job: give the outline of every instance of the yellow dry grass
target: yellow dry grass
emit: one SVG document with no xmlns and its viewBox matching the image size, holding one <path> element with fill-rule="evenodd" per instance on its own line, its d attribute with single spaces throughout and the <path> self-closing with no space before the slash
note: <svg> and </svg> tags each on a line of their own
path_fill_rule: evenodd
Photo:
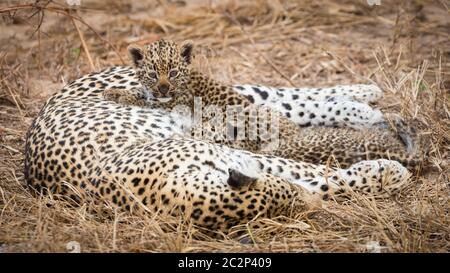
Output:
<svg viewBox="0 0 450 273">
<path fill-rule="evenodd" d="M 450 126 L 449 96 L 450 54 L 450 21 L 448 1 L 395 1 L 381 0 L 381 6 L 370 6 L 363 0 L 277 1 L 262 0 L 250 1 L 229 0 L 225 1 L 130 1 L 80 0 L 81 5 L 75 10 L 59 9 L 65 1 L 54 1 L 45 6 L 46 1 L 40 1 L 39 8 L 31 1 L 3 1 L 0 5 L 0 170 L 0 252 L 65 252 L 70 250 L 72 241 L 79 242 L 82 252 L 325 252 L 450 252 L 450 184 L 449 180 Z M 379 201 L 358 196 L 345 203 L 327 202 L 324 208 L 294 213 L 288 217 L 258 220 L 266 222 L 266 228 L 254 229 L 250 225 L 236 228 L 246 233 L 241 236 L 225 235 L 218 239 L 201 235 L 196 228 L 176 219 L 111 212 L 107 215 L 90 213 L 85 207 L 71 207 L 50 197 L 34 198 L 25 187 L 23 173 L 23 149 L 26 130 L 47 98 L 68 82 L 92 70 L 121 64 L 127 44 L 151 42 L 161 37 L 177 40 L 191 39 L 198 45 L 195 65 L 220 80 L 231 83 L 255 83 L 279 86 L 326 86 L 340 84 L 375 82 L 386 92 L 385 98 L 377 105 L 387 112 L 397 112 L 417 127 L 428 155 L 425 173 L 414 175 L 411 185 L 397 196 Z"/>
</svg>

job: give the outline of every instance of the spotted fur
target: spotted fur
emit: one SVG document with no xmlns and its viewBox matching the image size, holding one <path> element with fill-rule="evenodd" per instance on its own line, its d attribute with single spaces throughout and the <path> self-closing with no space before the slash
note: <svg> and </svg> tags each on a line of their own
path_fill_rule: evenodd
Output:
<svg viewBox="0 0 450 273">
<path fill-rule="evenodd" d="M 183 125 L 189 122 L 181 115 L 158 108 L 144 108 L 136 106 L 126 106 L 103 99 L 102 93 L 107 89 L 129 90 L 141 86 L 134 69 L 127 67 L 112 67 L 99 72 L 86 75 L 72 82 L 48 100 L 30 127 L 26 138 L 25 157 L 25 175 L 27 183 L 41 193 L 53 192 L 82 204 L 87 194 L 126 210 L 140 210 L 174 214 L 205 228 L 226 231 L 231 226 L 243 223 L 255 217 L 270 217 L 285 213 L 287 208 L 296 205 L 304 210 L 315 196 L 323 198 L 347 198 L 353 190 L 372 195 L 388 195 L 404 187 L 409 181 L 409 172 L 397 162 L 386 160 L 365 161 L 354 165 L 347 169 L 338 169 L 294 161 L 273 156 L 265 156 L 179 136 L 183 133 Z M 234 179 L 241 177 L 250 177 L 252 182 L 236 186 Z"/>
<path fill-rule="evenodd" d="M 382 96 L 382 91 L 376 85 L 365 85 L 361 84 L 349 85 L 342 85 L 326 88 L 293 88 L 285 87 L 279 88 L 247 84 L 245 85 L 234 85 L 233 88 L 236 92 L 245 96 L 253 103 L 260 106 L 267 106 L 277 110 L 285 116 L 301 126 L 310 125 L 341 126 L 346 126 L 357 129 L 370 127 L 385 122 L 383 115 L 380 111 L 371 107 L 367 103 L 377 102 Z M 310 114 L 314 114 L 313 118 Z"/>
<path fill-rule="evenodd" d="M 249 97 L 252 102 L 258 105 L 262 105 L 274 102 L 285 102 L 289 103 L 295 101 L 329 101 L 337 98 L 352 101 L 357 101 L 367 103 L 374 103 L 381 99 L 383 95 L 383 93 L 381 89 L 375 85 L 361 84 L 343 85 L 339 85 L 331 87 L 321 88 L 301 88 L 283 87 L 279 88 L 256 85 L 245 84 L 243 85 L 234 85 L 233 88 L 239 93 Z"/>
<path fill-rule="evenodd" d="M 324 163 L 333 155 L 344 168 L 362 160 L 382 158 L 398 160 L 411 166 L 417 163 L 411 147 L 412 140 L 406 144 L 398 134 L 387 129 L 381 131 L 379 127 L 372 127 L 357 131 L 347 127 L 337 128 L 319 128 L 315 127 L 302 129 L 297 125 L 331 125 L 348 124 L 355 127 L 368 124 L 385 123 L 382 113 L 365 104 L 353 101 L 337 101 L 345 95 L 351 94 L 349 90 L 338 88 L 323 91 L 326 95 L 320 95 L 319 91 L 293 90 L 284 90 L 287 94 L 295 92 L 308 94 L 305 101 L 296 100 L 289 102 L 283 99 L 276 101 L 277 97 L 265 100 L 272 102 L 269 106 L 252 104 L 247 97 L 237 92 L 231 87 L 220 83 L 188 67 L 193 46 L 188 42 L 178 45 L 170 41 L 161 40 L 143 47 L 131 46 L 130 51 L 138 78 L 145 89 L 121 90 L 106 90 L 104 95 L 107 99 L 130 105 L 157 107 L 158 106 L 168 109 L 186 103 L 192 110 L 195 106 L 193 98 L 201 98 L 205 113 L 208 107 L 215 106 L 214 114 L 218 112 L 226 114 L 229 106 L 242 106 L 236 113 L 242 122 L 240 126 L 234 119 L 232 124 L 225 124 L 224 120 L 209 121 L 210 116 L 203 114 L 204 122 L 223 124 L 214 128 L 214 133 L 210 133 L 210 129 L 206 130 L 209 135 L 203 139 L 245 150 L 288 158 L 317 164 Z M 250 125 L 249 121 L 257 119 L 256 114 L 263 110 L 267 112 L 265 124 L 274 128 L 272 132 L 264 131 L 265 127 L 260 126 L 255 137 L 251 137 L 248 133 Z M 371 101 L 378 96 L 377 90 L 357 86 L 353 96 Z M 289 118 L 280 114 L 276 102 L 296 116 Z M 251 88 L 260 95 L 270 91 L 260 86 Z M 151 96 L 157 99 L 164 98 L 171 100 L 159 104 L 153 100 L 142 99 Z M 273 143 L 272 136 L 279 132 L 279 142 Z M 167 85 L 166 92 L 160 92 L 160 85 Z M 294 103 L 302 104 L 298 109 L 291 108 Z M 176 76 L 169 78 L 172 71 L 177 71 Z M 230 141 L 230 130 L 235 134 Z M 315 97 L 320 101 L 309 101 Z M 234 139 L 240 134 L 242 139 Z M 184 52 L 188 48 L 188 53 Z"/>
<path fill-rule="evenodd" d="M 268 217 L 281 214 L 294 204 L 306 207 L 311 196 L 319 196 L 323 199 L 348 197 L 352 190 L 378 195 L 390 194 L 402 188 L 408 181 L 409 172 L 395 161 L 381 160 L 360 162 L 347 169 L 328 169 L 324 166 L 298 162 L 274 156 L 266 156 L 221 146 L 198 140 L 176 137 L 183 133 L 183 126 L 191 121 L 182 116 L 159 108 L 145 108 L 106 101 L 101 93 L 105 90 L 130 90 L 142 88 L 141 84 L 153 84 L 151 79 L 146 79 L 150 72 L 117 67 L 82 77 L 67 86 L 59 93 L 50 98 L 30 128 L 27 136 L 25 170 L 26 178 L 29 184 L 40 191 L 57 193 L 82 203 L 85 194 L 92 194 L 114 205 L 129 210 L 144 208 L 148 211 L 181 215 L 198 225 L 215 230 L 226 230 L 234 225 L 245 222 L 257 216 Z M 165 95 L 173 91 L 165 82 L 161 88 L 158 80 L 157 90 Z M 159 70 L 172 70 L 160 63 Z M 146 95 L 136 97 L 140 100 L 146 99 Z M 179 78 L 177 84 L 184 84 Z M 184 73 L 182 69 L 178 69 L 178 73 Z"/>
</svg>

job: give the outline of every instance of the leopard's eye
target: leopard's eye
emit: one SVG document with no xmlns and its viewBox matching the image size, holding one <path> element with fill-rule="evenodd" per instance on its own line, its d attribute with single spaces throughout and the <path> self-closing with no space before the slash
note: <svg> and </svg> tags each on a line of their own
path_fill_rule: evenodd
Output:
<svg viewBox="0 0 450 273">
<path fill-rule="evenodd" d="M 174 77 L 178 76 L 178 72 L 179 74 L 178 70 L 174 69 L 172 69 L 171 71 L 170 69 L 169 76 L 170 78 L 174 78 Z"/>
<path fill-rule="evenodd" d="M 149 77 L 153 79 L 157 79 L 158 76 L 156 72 L 154 71 L 150 71 L 148 74 Z"/>
</svg>

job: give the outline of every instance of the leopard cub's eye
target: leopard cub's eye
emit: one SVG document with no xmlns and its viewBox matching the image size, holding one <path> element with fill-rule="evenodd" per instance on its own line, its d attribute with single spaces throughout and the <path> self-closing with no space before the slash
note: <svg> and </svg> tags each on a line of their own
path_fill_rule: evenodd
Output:
<svg viewBox="0 0 450 273">
<path fill-rule="evenodd" d="M 173 78 L 177 76 L 179 72 L 177 71 L 179 70 L 173 69 L 171 71 L 170 69 L 169 76 L 171 78 Z"/>
<path fill-rule="evenodd" d="M 150 78 L 157 79 L 157 73 L 154 71 L 150 71 L 148 74 L 148 75 Z"/>
</svg>

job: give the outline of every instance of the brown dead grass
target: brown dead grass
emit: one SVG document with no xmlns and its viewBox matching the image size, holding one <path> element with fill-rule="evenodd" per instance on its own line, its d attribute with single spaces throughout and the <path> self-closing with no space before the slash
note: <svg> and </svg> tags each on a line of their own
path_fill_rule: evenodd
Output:
<svg viewBox="0 0 450 273">
<path fill-rule="evenodd" d="M 371 7 L 364 1 L 265 1 L 112 1 L 90 0 L 81 0 L 79 11 L 65 10 L 74 16 L 79 16 L 97 31 L 101 38 L 82 23 L 62 14 L 44 10 L 28 19 L 36 8 L 1 14 L 0 31 L 0 252 L 64 252 L 70 250 L 70 241 L 79 242 L 83 252 L 287 252 L 364 252 L 371 251 L 394 252 L 450 252 L 450 184 L 449 180 L 450 126 L 449 96 L 450 52 L 450 25 L 449 8 L 445 1 L 381 1 L 381 6 Z M 117 213 L 113 211 L 108 215 L 88 213 L 86 206 L 74 208 L 48 197 L 35 198 L 24 186 L 23 169 L 23 149 L 26 130 L 47 98 L 67 82 L 92 70 L 123 63 L 114 48 L 124 56 L 126 46 L 132 42 L 148 43 L 162 37 L 178 40 L 191 39 L 198 45 L 196 65 L 220 80 L 232 83 L 256 83 L 279 86 L 323 86 L 374 81 L 386 91 L 386 98 L 378 104 L 385 111 L 399 113 L 418 128 L 428 154 L 427 172 L 413 177 L 412 185 L 391 199 L 373 200 L 357 197 L 345 203 L 328 202 L 324 208 L 295 213 L 289 217 L 260 220 L 267 222 L 267 229 L 252 229 L 250 225 L 236 228 L 247 233 L 239 237 L 230 235 L 217 239 L 202 236 L 195 227 L 189 226 L 176 219 Z M 35 1 L 2 1 L 1 9 Z"/>
</svg>

